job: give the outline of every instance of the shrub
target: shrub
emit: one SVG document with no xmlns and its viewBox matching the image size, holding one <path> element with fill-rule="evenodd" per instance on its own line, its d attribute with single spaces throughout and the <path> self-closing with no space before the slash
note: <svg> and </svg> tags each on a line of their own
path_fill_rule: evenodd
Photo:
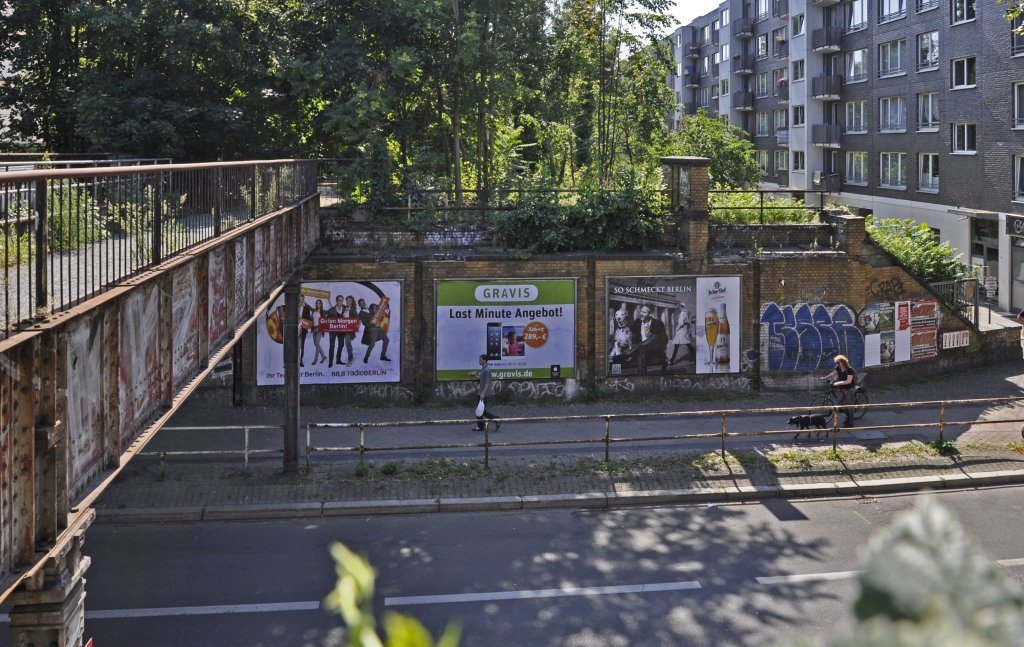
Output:
<svg viewBox="0 0 1024 647">
<path fill-rule="evenodd" d="M 714 224 L 805 224 L 817 221 L 817 210 L 804 208 L 805 203 L 801 200 L 765 195 L 763 203 L 759 192 L 749 192 L 711 193 L 709 197 L 711 206 L 710 219 Z M 720 185 L 715 189 L 721 189 Z"/>
<path fill-rule="evenodd" d="M 926 282 L 935 282 L 955 280 L 961 277 L 965 270 L 964 264 L 959 260 L 961 256 L 946 242 L 938 242 L 927 224 L 917 222 L 912 219 L 878 219 L 868 216 L 865 227 L 866 231 L 877 243 L 894 256 L 912 272 Z"/>
</svg>

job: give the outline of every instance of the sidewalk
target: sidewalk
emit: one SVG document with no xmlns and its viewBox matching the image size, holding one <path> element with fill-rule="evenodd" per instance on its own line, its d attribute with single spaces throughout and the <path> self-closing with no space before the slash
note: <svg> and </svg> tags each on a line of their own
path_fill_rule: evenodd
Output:
<svg viewBox="0 0 1024 647">
<path fill-rule="evenodd" d="M 551 445 L 538 448 L 491 449 L 490 469 L 484 469 L 481 450 L 435 450 L 430 453 L 369 454 L 363 467 L 355 454 L 315 454 L 309 470 L 292 475 L 282 473 L 280 455 L 251 459 L 249 474 L 243 473 L 241 457 L 169 457 L 161 477 L 159 460 L 148 456 L 134 459 L 97 501 L 98 522 L 242 519 L 581 506 L 597 507 L 662 503 L 707 503 L 775 497 L 828 496 L 990 485 L 1024 482 L 1024 457 L 1020 423 L 1008 422 L 947 430 L 947 439 L 955 440 L 960 454 L 945 457 L 926 444 L 935 439 L 935 429 L 906 431 L 868 430 L 841 436 L 840 452 L 833 455 L 829 437 L 793 440 L 790 435 L 731 442 L 727 461 L 722 461 L 715 443 L 616 444 L 610 463 L 605 465 L 602 445 Z M 812 393 L 763 393 L 747 397 L 603 402 L 588 404 L 496 404 L 497 413 L 524 417 L 804 406 Z M 872 403 L 1024 396 L 1024 365 L 1009 362 L 978 371 L 926 382 L 870 390 Z M 302 422 L 372 422 L 406 420 L 450 420 L 470 415 L 464 407 L 326 408 L 302 408 Z M 281 410 L 267 407 L 233 408 L 215 400 L 201 398 L 187 404 L 170 426 L 273 424 L 282 418 Z M 566 438 L 566 424 L 535 425 L 528 431 L 511 424 L 490 439 L 493 443 L 525 437 Z M 433 443 L 483 443 L 465 424 L 423 428 Z M 1024 404 L 982 407 L 981 416 L 990 420 L 1023 417 Z M 667 433 L 679 419 L 636 420 L 646 434 Z M 860 422 L 875 427 L 906 412 L 875 409 Z M 765 430 L 786 428 L 778 415 L 762 421 Z"/>
</svg>

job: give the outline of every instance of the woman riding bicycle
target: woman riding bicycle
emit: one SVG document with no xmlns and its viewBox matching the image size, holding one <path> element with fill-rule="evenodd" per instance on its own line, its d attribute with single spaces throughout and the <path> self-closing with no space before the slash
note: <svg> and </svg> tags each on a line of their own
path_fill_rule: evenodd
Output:
<svg viewBox="0 0 1024 647">
<path fill-rule="evenodd" d="M 853 391 L 856 383 L 856 375 L 854 369 L 850 366 L 848 358 L 845 355 L 839 354 L 834 357 L 835 365 L 834 370 L 823 378 L 823 380 L 834 380 L 831 385 L 838 390 L 837 404 L 842 405 L 846 404 L 852 400 Z M 848 427 L 853 426 L 852 414 L 850 408 L 842 408 L 845 418 L 843 426 Z"/>
</svg>

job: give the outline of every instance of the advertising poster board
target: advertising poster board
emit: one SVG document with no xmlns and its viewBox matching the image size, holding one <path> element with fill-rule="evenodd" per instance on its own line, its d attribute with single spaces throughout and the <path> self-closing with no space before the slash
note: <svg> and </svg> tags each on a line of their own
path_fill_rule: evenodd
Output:
<svg viewBox="0 0 1024 647">
<path fill-rule="evenodd" d="M 300 322 L 299 343 L 301 351 L 300 384 L 342 384 L 400 382 L 402 285 L 400 281 L 380 281 L 354 281 L 304 282 L 300 289 Z M 284 385 L 283 336 L 285 296 L 281 295 L 259 320 L 257 334 L 257 385 Z"/>
<path fill-rule="evenodd" d="M 859 328 L 863 331 L 865 353 L 864 366 L 873 366 L 932 358 L 938 354 L 938 322 L 940 311 L 938 300 L 921 300 L 875 303 L 866 305 L 858 317 Z"/>
<path fill-rule="evenodd" d="M 639 277 L 614 277 L 607 279 L 607 354 L 607 375 L 618 376 L 724 373 L 739 372 L 740 322 L 740 276 L 643 276 Z"/>
<path fill-rule="evenodd" d="M 441 280 L 436 282 L 436 377 L 438 381 L 471 380 L 469 372 L 479 370 L 479 355 L 487 354 L 494 379 L 542 379 L 575 377 L 576 283 L 574 279 L 505 279 L 484 281 L 464 280 Z"/>
</svg>

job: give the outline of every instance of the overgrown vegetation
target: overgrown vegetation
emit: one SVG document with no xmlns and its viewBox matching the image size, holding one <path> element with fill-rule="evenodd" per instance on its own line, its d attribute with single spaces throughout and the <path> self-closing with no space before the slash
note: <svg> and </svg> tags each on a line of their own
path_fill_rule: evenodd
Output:
<svg viewBox="0 0 1024 647">
<path fill-rule="evenodd" d="M 866 231 L 877 243 L 894 256 L 912 272 L 926 282 L 936 282 L 956 280 L 965 273 L 965 265 L 960 261 L 961 256 L 946 242 L 938 241 L 927 224 L 917 222 L 912 219 L 880 219 L 869 215 L 865 224 Z"/>
<path fill-rule="evenodd" d="M 711 209 L 710 220 L 717 224 L 805 224 L 819 221 L 816 208 L 807 208 L 803 200 L 769 195 L 756 192 L 731 192 L 727 193 L 711 193 L 709 197 Z M 716 185 L 716 190 L 726 189 L 725 185 Z"/>
</svg>

